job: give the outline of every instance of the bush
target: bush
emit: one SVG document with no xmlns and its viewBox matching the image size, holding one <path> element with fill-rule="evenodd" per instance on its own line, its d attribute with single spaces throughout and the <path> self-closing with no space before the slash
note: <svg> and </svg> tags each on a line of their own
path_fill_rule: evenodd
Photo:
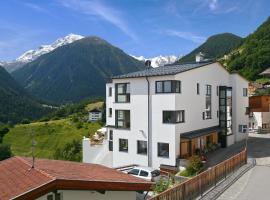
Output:
<svg viewBox="0 0 270 200">
<path fill-rule="evenodd" d="M 172 180 L 171 178 L 170 178 L 166 180 L 165 178 L 161 177 L 159 181 L 157 182 L 156 183 L 153 188 L 153 192 L 156 194 L 158 194 L 166 190 L 171 186 L 172 186 L 173 181 Z"/>
<path fill-rule="evenodd" d="M 24 119 L 20 122 L 23 124 L 30 124 L 30 120 L 26 119 Z"/>
<path fill-rule="evenodd" d="M 0 161 L 11 157 L 12 155 L 11 150 L 9 145 L 4 144 L 0 144 Z"/>
<path fill-rule="evenodd" d="M 76 161 L 80 162 L 82 159 L 82 145 L 80 141 L 78 140 L 73 140 L 72 142 L 65 144 L 65 146 L 61 148 L 56 149 L 55 153 L 54 154 L 54 159 L 63 160 Z"/>
<path fill-rule="evenodd" d="M 202 168 L 203 166 L 203 164 L 199 156 L 192 156 L 189 160 L 188 165 L 186 169 L 186 170 L 183 171 L 179 174 L 182 176 L 188 177 L 196 175 Z"/>
<path fill-rule="evenodd" d="M 4 137 L 9 131 L 10 130 L 6 127 L 0 127 L 0 142 L 1 144 Z"/>
</svg>

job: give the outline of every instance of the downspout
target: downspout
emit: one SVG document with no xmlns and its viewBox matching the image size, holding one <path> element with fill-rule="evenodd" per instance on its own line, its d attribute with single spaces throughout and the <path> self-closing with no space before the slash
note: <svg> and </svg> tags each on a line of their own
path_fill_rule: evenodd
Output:
<svg viewBox="0 0 270 200">
<path fill-rule="evenodd" d="M 148 77 L 146 75 L 147 84 L 147 88 L 148 92 L 147 90 L 148 100 L 148 109 L 147 113 L 148 121 L 147 128 L 148 126 L 148 167 L 151 167 L 152 165 L 152 136 L 150 132 L 150 85 Z"/>
</svg>

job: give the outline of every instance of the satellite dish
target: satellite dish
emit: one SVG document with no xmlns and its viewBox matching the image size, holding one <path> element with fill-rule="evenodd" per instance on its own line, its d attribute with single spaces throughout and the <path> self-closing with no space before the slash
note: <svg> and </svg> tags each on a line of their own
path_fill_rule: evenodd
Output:
<svg viewBox="0 0 270 200">
<path fill-rule="evenodd" d="M 151 66 L 151 61 L 150 60 L 146 60 L 145 62 L 145 66 L 148 68 L 152 67 Z"/>
</svg>

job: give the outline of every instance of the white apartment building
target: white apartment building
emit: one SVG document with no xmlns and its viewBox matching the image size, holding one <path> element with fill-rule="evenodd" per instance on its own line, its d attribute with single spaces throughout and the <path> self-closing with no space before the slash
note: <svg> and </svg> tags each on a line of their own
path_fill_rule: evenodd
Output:
<svg viewBox="0 0 270 200">
<path fill-rule="evenodd" d="M 206 149 L 212 145 L 218 145 L 226 147 L 238 141 L 245 139 L 246 135 L 244 129 L 248 124 L 248 115 L 245 113 L 248 106 L 248 97 L 247 90 L 249 82 L 236 73 L 229 73 L 219 62 L 199 62 L 191 64 L 173 65 L 155 68 L 151 68 L 141 71 L 113 77 L 111 83 L 106 84 L 107 125 L 108 141 L 108 150 L 112 151 L 112 166 L 116 167 L 126 165 L 135 164 L 157 168 L 161 165 L 177 166 L 177 159 L 191 156 L 198 150 Z"/>
</svg>

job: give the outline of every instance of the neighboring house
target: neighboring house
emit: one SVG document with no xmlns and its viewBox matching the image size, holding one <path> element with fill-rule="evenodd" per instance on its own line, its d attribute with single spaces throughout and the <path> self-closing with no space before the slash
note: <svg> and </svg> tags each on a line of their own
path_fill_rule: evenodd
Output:
<svg viewBox="0 0 270 200">
<path fill-rule="evenodd" d="M 18 200 L 31 200 L 35 199 L 40 200 L 72 200 L 76 199 L 81 200 L 97 199 L 102 200 L 124 200 L 128 199 L 132 200 L 136 200 L 136 191 L 149 191 L 153 184 L 143 180 L 113 169 L 101 165 L 80 163 L 65 161 L 41 159 L 36 159 L 34 168 L 32 168 L 32 159 L 23 157 L 14 157 L 0 162 L 0 200 L 7 200 L 11 199 Z"/>
<path fill-rule="evenodd" d="M 102 114 L 101 110 L 100 110 L 96 108 L 89 111 L 89 121 L 97 121 L 102 119 Z"/>
<path fill-rule="evenodd" d="M 253 96 L 249 97 L 250 118 L 249 125 L 249 129 L 255 131 L 269 132 L 270 130 L 270 96 L 268 95 L 263 95 L 261 96 Z"/>
<path fill-rule="evenodd" d="M 157 168 L 161 165 L 178 166 L 178 158 L 185 158 L 193 155 L 199 150 L 203 150 L 218 144 L 224 148 L 246 138 L 245 129 L 248 124 L 248 117 L 247 113 L 248 105 L 248 81 L 235 73 L 230 73 L 218 62 L 200 62 L 191 64 L 173 65 L 155 68 L 149 68 L 143 71 L 135 72 L 113 77 L 111 83 L 106 84 L 106 96 L 107 114 L 106 118 L 108 135 L 107 139 L 108 145 L 108 150 L 112 151 L 112 166 L 116 167 L 126 165 L 135 164 Z"/>
</svg>

